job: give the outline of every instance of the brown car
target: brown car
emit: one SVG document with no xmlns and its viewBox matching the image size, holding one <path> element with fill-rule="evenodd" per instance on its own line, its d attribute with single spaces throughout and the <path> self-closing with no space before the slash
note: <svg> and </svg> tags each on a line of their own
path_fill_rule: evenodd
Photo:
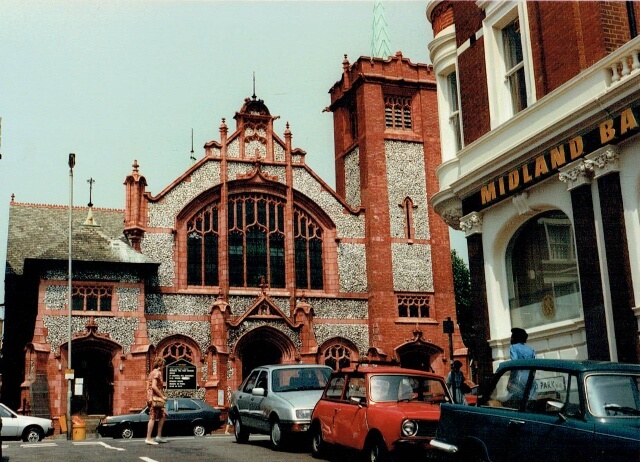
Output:
<svg viewBox="0 0 640 462">
<path fill-rule="evenodd" d="M 442 377 L 428 372 L 378 364 L 359 364 L 354 367 L 346 368 L 332 374 L 321 398 L 316 405 L 313 412 L 310 432 L 312 437 L 311 447 L 314 457 L 321 457 L 329 445 L 338 445 L 364 451 L 367 461 L 389 461 L 391 456 L 407 449 L 425 450 L 427 457 L 439 455 L 428 444 L 435 435 L 440 413 L 440 404 L 446 402 L 451 403 L 452 399 Z"/>
</svg>

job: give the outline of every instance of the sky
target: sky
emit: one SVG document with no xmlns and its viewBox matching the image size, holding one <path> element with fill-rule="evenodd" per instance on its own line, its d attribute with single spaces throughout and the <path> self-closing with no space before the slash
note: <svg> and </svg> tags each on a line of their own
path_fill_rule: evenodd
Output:
<svg viewBox="0 0 640 462">
<path fill-rule="evenodd" d="M 360 56 L 370 56 L 374 1 L 350 1 L 78 0 L 1 0 L 0 5 L 0 155 L 0 261 L 5 262 L 9 206 L 13 194 L 17 202 L 68 205 L 70 196 L 68 153 L 77 154 L 73 175 L 73 205 L 82 207 L 89 202 L 89 178 L 94 180 L 90 198 L 95 207 L 124 209 L 124 181 L 136 159 L 153 195 L 157 195 L 191 165 L 192 131 L 194 156 L 198 159 L 204 155 L 203 145 L 210 140 L 220 141 L 218 127 L 224 117 L 231 131 L 235 128 L 234 115 L 253 92 L 263 100 L 273 115 L 280 115 L 273 128 L 281 138 L 288 121 L 293 135 L 293 146 L 307 151 L 306 161 L 331 187 L 335 187 L 332 114 L 321 110 L 330 104 L 329 89 L 340 77 L 345 53 L 352 63 Z M 392 54 L 399 50 L 414 63 L 430 63 L 427 45 L 434 35 L 426 18 L 427 1 L 386 0 L 382 2 Z M 458 231 L 451 242 L 466 259 L 464 239 Z M 0 284 L 0 304 L 4 302 L 4 284 Z"/>
</svg>

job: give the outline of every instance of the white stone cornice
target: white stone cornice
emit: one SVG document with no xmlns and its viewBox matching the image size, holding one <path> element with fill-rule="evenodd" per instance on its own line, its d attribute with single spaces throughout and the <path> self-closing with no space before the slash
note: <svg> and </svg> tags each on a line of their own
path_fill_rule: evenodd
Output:
<svg viewBox="0 0 640 462">
<path fill-rule="evenodd" d="M 583 185 L 590 184 L 593 173 L 593 161 L 589 160 L 582 160 L 582 159 L 571 163 L 566 166 L 559 169 L 559 180 L 563 182 L 567 183 L 567 188 L 569 191 Z"/>
<path fill-rule="evenodd" d="M 481 212 L 473 212 L 465 216 L 460 219 L 460 230 L 464 231 L 467 237 L 473 234 L 478 234 L 482 233 L 483 220 L 483 216 Z"/>
<path fill-rule="evenodd" d="M 615 145 L 607 145 L 586 156 L 586 159 L 592 163 L 594 178 L 598 178 L 613 172 L 619 172 L 619 148 Z"/>
</svg>

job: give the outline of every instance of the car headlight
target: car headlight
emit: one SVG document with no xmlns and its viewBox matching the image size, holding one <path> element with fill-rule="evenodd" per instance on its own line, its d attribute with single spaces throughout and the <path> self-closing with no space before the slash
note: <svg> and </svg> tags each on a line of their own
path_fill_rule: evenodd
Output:
<svg viewBox="0 0 640 462">
<path fill-rule="evenodd" d="M 311 419 L 312 409 L 297 409 L 296 412 L 296 418 L 299 419 Z"/>
<path fill-rule="evenodd" d="M 403 436 L 415 436 L 417 432 L 418 428 L 418 424 L 416 421 L 412 420 L 405 420 L 402 424 L 402 432 Z"/>
</svg>

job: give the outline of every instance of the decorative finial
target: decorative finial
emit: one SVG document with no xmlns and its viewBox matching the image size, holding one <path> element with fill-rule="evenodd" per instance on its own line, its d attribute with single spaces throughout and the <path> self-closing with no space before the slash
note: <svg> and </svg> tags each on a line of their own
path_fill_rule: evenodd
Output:
<svg viewBox="0 0 640 462">
<path fill-rule="evenodd" d="M 138 172 L 139 165 L 137 161 L 137 159 L 135 159 L 133 164 L 132 165 L 134 174 Z"/>
<path fill-rule="evenodd" d="M 253 90 L 252 99 L 255 100 L 256 100 L 257 96 L 256 95 L 256 91 L 255 74 L 255 70 L 253 73 Z"/>
<path fill-rule="evenodd" d="M 89 183 L 90 189 L 90 195 L 89 200 L 88 207 L 92 207 L 93 206 L 92 201 L 92 187 L 95 182 L 95 181 L 92 177 L 86 181 Z"/>
<path fill-rule="evenodd" d="M 193 142 L 194 136 L 193 127 L 191 130 L 191 154 L 190 159 L 192 163 L 195 163 L 196 160 L 194 155 Z"/>
</svg>

